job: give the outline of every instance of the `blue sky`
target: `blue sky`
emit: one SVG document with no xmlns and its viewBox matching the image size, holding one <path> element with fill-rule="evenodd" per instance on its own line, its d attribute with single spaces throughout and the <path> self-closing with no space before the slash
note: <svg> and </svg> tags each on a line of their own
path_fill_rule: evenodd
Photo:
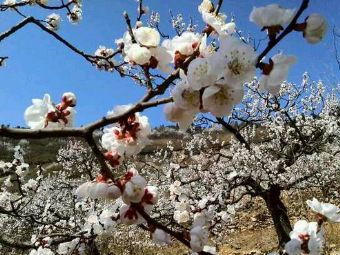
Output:
<svg viewBox="0 0 340 255">
<path fill-rule="evenodd" d="M 116 105 L 136 102 L 142 96 L 144 91 L 127 78 L 121 79 L 117 73 L 109 73 L 97 70 L 79 56 L 69 50 L 45 33 L 33 25 L 26 27 L 0 43 L 0 56 L 10 56 L 6 67 L 0 69 L 0 124 L 7 124 L 24 126 L 23 112 L 30 104 L 32 98 L 42 98 L 44 93 L 49 93 L 56 102 L 64 91 L 71 91 L 77 94 L 78 100 L 76 122 L 78 126 L 91 122 L 105 115 L 107 111 Z M 311 0 L 309 9 L 304 13 L 304 17 L 310 13 L 318 12 L 327 18 L 329 25 L 329 32 L 324 41 L 317 45 L 306 44 L 300 33 L 291 34 L 270 53 L 274 54 L 281 50 L 286 54 L 292 54 L 298 56 L 298 62 L 290 72 L 288 80 L 293 82 L 300 83 L 303 72 L 308 71 L 312 79 L 317 80 L 322 79 L 330 88 L 338 83 L 340 73 L 335 59 L 332 35 L 331 31 L 334 25 L 340 28 L 339 20 L 340 4 L 339 0 Z M 135 19 L 137 4 L 135 0 L 93 0 L 84 2 L 83 11 L 84 18 L 80 24 L 75 26 L 69 23 L 64 13 L 60 13 L 63 20 L 59 34 L 77 47 L 92 54 L 101 45 L 114 47 L 114 40 L 121 37 L 126 28 L 122 14 L 124 10 L 128 11 L 132 19 Z M 239 29 L 251 34 L 258 39 L 265 37 L 253 23 L 249 22 L 248 17 L 253 6 L 260 6 L 272 3 L 278 3 L 284 7 L 297 8 L 301 2 L 297 0 L 276 1 L 258 0 L 225 0 L 222 9 L 228 16 L 235 15 Z M 194 22 L 203 26 L 197 7 L 201 0 L 144 0 L 151 10 L 159 11 L 161 15 L 161 29 L 168 34 L 173 35 L 169 21 L 169 9 L 175 14 L 182 13 L 185 18 L 193 17 Z M 0 33 L 21 20 L 13 11 L 0 12 Z M 145 112 L 154 127 L 166 122 L 163 114 L 163 106 Z M 44 19 L 49 13 L 33 7 L 23 9 L 23 13 Z M 50 0 L 52 6 L 60 1 Z M 264 42 L 259 49 L 266 47 Z"/>
</svg>

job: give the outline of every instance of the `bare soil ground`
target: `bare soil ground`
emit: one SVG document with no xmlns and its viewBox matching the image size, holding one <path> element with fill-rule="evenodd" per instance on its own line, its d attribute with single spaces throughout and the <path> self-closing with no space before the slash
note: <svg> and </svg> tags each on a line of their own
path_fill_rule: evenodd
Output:
<svg viewBox="0 0 340 255">
<path fill-rule="evenodd" d="M 222 241 L 223 244 L 218 246 L 218 255 L 262 255 L 278 250 L 277 237 L 270 217 L 261 199 L 255 199 L 249 208 L 237 214 L 235 220 L 237 223 L 234 232 L 227 234 Z M 306 206 L 305 200 L 310 199 L 315 196 L 321 200 L 319 191 L 315 190 L 310 190 L 304 192 L 284 194 L 283 198 L 288 209 L 292 225 L 299 219 L 306 219 L 312 221 L 314 220 L 314 216 Z M 109 245 L 108 250 L 115 251 L 112 255 L 121 254 L 142 255 L 186 255 L 191 254 L 190 251 L 178 243 L 174 243 L 169 247 L 141 247 L 136 250 L 131 243 L 131 250 L 127 251 L 126 242 L 123 246 L 117 245 Z M 323 255 L 340 255 L 340 223 L 336 224 L 325 223 L 327 247 Z M 338 205 L 340 201 L 331 201 Z M 145 239 L 148 237 L 144 235 Z"/>
</svg>

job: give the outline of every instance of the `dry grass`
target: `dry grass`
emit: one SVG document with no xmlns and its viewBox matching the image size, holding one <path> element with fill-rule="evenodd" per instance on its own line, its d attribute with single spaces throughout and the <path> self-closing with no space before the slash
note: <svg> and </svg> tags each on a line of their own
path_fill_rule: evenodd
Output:
<svg viewBox="0 0 340 255">
<path fill-rule="evenodd" d="M 251 229 L 246 229 L 229 234 L 222 241 L 223 245 L 219 246 L 218 255 L 264 255 L 277 250 L 277 243 L 276 234 L 274 228 L 265 224 L 268 227 L 255 227 Z M 178 243 L 174 243 L 170 246 L 166 247 L 139 247 L 138 250 L 133 242 L 126 241 L 124 244 L 109 244 L 106 248 L 107 254 L 117 255 L 118 254 L 141 255 L 184 255 L 191 254 L 187 248 Z M 327 249 L 323 255 L 340 255 L 340 224 L 332 224 L 326 223 L 325 228 L 326 229 Z M 149 238 L 146 235 L 141 232 L 141 238 Z M 244 214 L 248 214 L 245 211 Z M 246 218 L 242 218 L 243 221 Z M 112 253 L 109 251 L 115 251 Z"/>
</svg>

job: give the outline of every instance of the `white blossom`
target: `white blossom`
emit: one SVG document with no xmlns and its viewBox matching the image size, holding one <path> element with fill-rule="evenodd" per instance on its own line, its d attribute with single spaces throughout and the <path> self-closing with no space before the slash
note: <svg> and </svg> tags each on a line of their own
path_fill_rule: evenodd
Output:
<svg viewBox="0 0 340 255">
<path fill-rule="evenodd" d="M 203 105 L 204 110 L 211 112 L 214 116 L 218 117 L 222 117 L 228 115 L 230 115 L 235 104 L 239 103 L 242 99 L 244 94 L 243 86 L 239 84 L 216 84 L 205 89 L 202 97 Z"/>
<path fill-rule="evenodd" d="M 144 195 L 145 191 L 144 189 L 145 189 L 147 183 L 145 179 L 141 176 L 139 175 L 135 175 L 125 184 L 125 188 L 123 194 L 123 201 L 126 203 L 131 203 L 129 202 L 136 203 L 140 202 Z"/>
<path fill-rule="evenodd" d="M 119 188 L 116 185 L 112 184 L 110 185 L 109 185 L 107 190 L 106 197 L 106 198 L 111 199 L 116 199 L 120 197 L 121 196 L 121 192 Z"/>
<path fill-rule="evenodd" d="M 236 84 L 240 84 L 251 81 L 255 75 L 255 62 L 257 58 L 256 54 L 254 50 L 251 46 L 244 43 L 240 40 L 233 37 L 224 37 L 220 39 L 220 47 L 216 53 L 211 57 L 210 64 L 210 68 L 215 72 L 220 73 L 220 77 L 224 79 L 224 82 L 236 87 Z"/>
<path fill-rule="evenodd" d="M 190 231 L 190 245 L 191 249 L 195 252 L 201 252 L 208 241 L 208 235 L 209 237 L 208 231 L 205 227 L 201 226 L 194 226 Z"/>
<path fill-rule="evenodd" d="M 65 92 L 62 97 L 62 102 L 67 104 L 72 107 L 76 106 L 77 102 L 77 99 L 74 93 L 70 92 Z"/>
<path fill-rule="evenodd" d="M 73 126 L 75 112 L 72 107 L 68 106 L 76 102 L 76 99 L 73 93 L 68 92 L 62 97 L 66 100 L 72 100 L 68 102 L 62 102 L 60 105 L 54 106 L 49 96 L 51 95 L 45 94 L 43 99 L 32 99 L 32 105 L 28 107 L 25 111 L 24 115 L 25 121 L 28 126 L 33 129 L 52 128 L 69 127 Z M 56 113 L 60 111 L 60 114 Z"/>
<path fill-rule="evenodd" d="M 28 254 L 31 255 L 54 255 L 55 253 L 51 250 L 47 248 L 44 248 L 40 246 L 37 250 L 30 250 L 32 251 Z"/>
<path fill-rule="evenodd" d="M 186 78 L 188 82 L 190 87 L 194 90 L 200 90 L 201 88 L 206 87 L 212 85 L 217 81 L 218 75 L 214 70 L 210 70 L 210 63 L 209 59 L 205 58 L 197 58 L 192 61 L 189 64 Z"/>
<path fill-rule="evenodd" d="M 198 10 L 200 13 L 205 12 L 209 13 L 213 11 L 214 9 L 214 7 L 211 1 L 209 0 L 202 0 L 201 4 L 198 6 Z"/>
<path fill-rule="evenodd" d="M 327 31 L 328 26 L 326 21 L 324 17 L 316 13 L 312 13 L 314 14 L 309 15 L 306 20 L 306 27 L 304 30 L 303 35 L 304 37 L 309 43 L 314 44 L 320 42 L 324 37 Z"/>
<path fill-rule="evenodd" d="M 71 252 L 73 252 L 78 244 L 79 244 L 80 239 L 78 238 L 76 238 L 69 242 L 60 243 L 58 246 L 58 254 L 67 255 Z"/>
<path fill-rule="evenodd" d="M 123 46 L 123 52 L 125 57 L 125 61 L 132 63 L 130 64 L 147 65 L 152 68 L 157 68 L 165 72 L 171 72 L 171 68 L 167 65 L 172 61 L 172 57 L 165 47 L 159 46 L 160 42 L 160 34 L 156 29 L 148 27 L 138 26 L 137 28 L 132 30 L 134 36 L 137 42 L 138 43 L 133 43 L 130 33 L 128 32 L 125 33 L 122 39 L 116 40 L 116 44 Z"/>
<path fill-rule="evenodd" d="M 115 51 L 111 48 L 108 48 L 104 46 L 99 46 L 99 47 L 95 52 L 95 56 L 106 57 L 111 56 L 114 52 Z"/>
<path fill-rule="evenodd" d="M 318 214 L 323 215 L 321 216 L 326 217 L 329 221 L 334 222 L 340 222 L 340 208 L 332 204 L 328 203 L 319 202 L 316 198 L 313 198 L 313 200 L 307 200 L 306 202 L 309 207 L 315 212 Z"/>
<path fill-rule="evenodd" d="M 170 185 L 169 190 L 171 195 L 180 195 L 182 193 L 181 186 L 181 182 L 177 180 L 172 184 Z"/>
<path fill-rule="evenodd" d="M 269 4 L 269 5 L 262 7 L 253 7 L 253 9 L 250 15 L 249 19 L 260 27 L 262 28 L 265 27 L 278 26 L 282 26 L 290 22 L 293 18 L 295 14 L 295 10 L 293 9 L 286 9 L 282 7 L 277 4 Z"/>
<path fill-rule="evenodd" d="M 162 46 L 164 46 L 169 52 L 173 57 L 177 51 L 178 52 L 184 56 L 188 56 L 192 55 L 200 43 L 202 38 L 202 36 L 197 33 L 192 32 L 188 31 L 184 31 L 180 36 L 176 36 L 170 40 L 170 39 L 165 40 L 162 42 Z"/>
<path fill-rule="evenodd" d="M 190 220 L 190 216 L 188 211 L 187 210 L 179 211 L 181 210 L 176 210 L 174 213 L 174 219 L 180 224 L 188 222 Z"/>
<path fill-rule="evenodd" d="M 5 5 L 9 5 L 7 6 L 14 5 L 16 4 L 16 0 L 6 0 L 2 3 Z"/>
<path fill-rule="evenodd" d="M 221 13 L 220 13 L 217 15 L 213 13 L 203 12 L 202 13 L 202 18 L 204 22 L 214 29 L 214 33 L 215 32 L 219 35 L 229 35 L 235 33 L 236 24 L 233 22 L 226 23 L 226 20 L 227 16 Z"/>
<path fill-rule="evenodd" d="M 145 14 L 149 12 L 149 7 L 147 6 L 142 6 L 141 11 L 139 5 L 137 9 L 138 12 L 142 11 L 143 14 Z"/>
<path fill-rule="evenodd" d="M 290 255 L 297 255 L 303 252 L 310 254 L 320 254 L 321 250 L 323 246 L 323 239 L 322 232 L 318 232 L 318 224 L 315 222 L 308 222 L 304 220 L 300 220 L 295 223 L 294 228 L 290 235 L 291 240 L 285 245 L 285 251 Z M 305 250 L 304 246 L 308 248 L 308 250 Z M 305 245 L 302 244 L 307 244 Z"/>
<path fill-rule="evenodd" d="M 115 152 L 122 156 L 124 155 L 129 156 L 135 155 L 141 151 L 149 142 L 148 136 L 149 136 L 151 132 L 151 128 L 147 117 L 139 114 L 138 112 L 133 115 L 133 120 L 130 121 L 128 125 L 134 126 L 135 128 L 129 131 L 125 131 L 124 128 L 118 125 L 105 129 L 101 141 L 102 147 L 109 151 Z M 130 105 L 129 105 L 115 107 L 114 111 L 107 112 L 109 117 L 118 115 L 125 112 L 132 107 Z"/>
<path fill-rule="evenodd" d="M 186 80 L 180 80 L 176 85 L 174 89 L 171 92 L 174 102 L 177 106 L 188 111 L 194 111 L 198 112 L 199 111 L 200 103 L 200 93 L 198 90 L 194 90 Z"/>
<path fill-rule="evenodd" d="M 23 186 L 24 189 L 28 189 L 35 190 L 37 188 L 38 184 L 38 183 L 37 181 L 33 179 L 29 179 L 27 183 Z"/>
<path fill-rule="evenodd" d="M 24 114 L 26 123 L 30 128 L 35 129 L 40 129 L 45 127 L 46 123 L 46 119 L 47 113 L 54 110 L 49 94 L 45 94 L 43 99 L 32 99 L 32 105 L 26 109 L 25 113 Z"/>
<path fill-rule="evenodd" d="M 89 197 L 94 199 L 103 198 L 111 199 L 115 199 L 119 198 L 121 194 L 120 190 L 116 185 L 110 184 L 103 182 L 85 182 L 76 189 L 75 194 L 77 196 L 81 198 L 84 198 Z"/>
<path fill-rule="evenodd" d="M 162 230 L 157 228 L 152 234 L 152 240 L 157 244 L 163 245 L 164 244 L 169 244 L 171 243 L 171 239 L 170 235 Z"/>
<path fill-rule="evenodd" d="M 72 24 L 78 24 L 82 19 L 82 10 L 80 6 L 78 5 L 74 5 L 72 9 L 71 8 L 71 12 L 68 14 L 68 18 L 69 20 Z"/>
<path fill-rule="evenodd" d="M 196 111 L 189 111 L 179 107 L 176 104 L 172 103 L 168 103 L 170 104 L 166 104 L 164 108 L 164 112 L 167 120 L 174 122 L 177 122 L 181 130 L 185 130 L 189 127 L 193 120 L 196 113 Z"/>
<path fill-rule="evenodd" d="M 132 62 L 139 65 L 144 65 L 148 64 L 151 57 L 152 56 L 150 51 L 148 48 L 140 46 L 141 45 L 134 43 L 136 44 L 132 44 L 125 52 L 126 52 L 126 56 L 125 60 L 129 62 Z"/>
<path fill-rule="evenodd" d="M 267 90 L 271 93 L 278 96 L 282 82 L 286 80 L 290 66 L 296 62 L 296 58 L 293 56 L 286 56 L 281 53 L 275 55 L 271 58 L 272 64 L 272 69 L 269 74 L 263 74 L 259 82 L 262 89 Z"/>
<path fill-rule="evenodd" d="M 144 222 L 145 222 L 144 218 L 133 208 L 129 205 L 125 204 L 123 204 L 120 209 L 119 213 L 121 222 L 128 225 L 136 224 L 140 224 Z M 148 211 L 146 210 L 148 209 L 144 208 L 145 211 Z"/>
<path fill-rule="evenodd" d="M 61 19 L 60 15 L 53 13 L 49 15 L 48 15 L 46 20 L 47 24 L 47 28 L 53 31 L 57 31 L 58 30 L 60 25 Z"/>
<path fill-rule="evenodd" d="M 104 225 L 104 228 L 108 228 L 112 227 L 115 223 L 112 218 L 113 217 L 115 213 L 114 214 L 111 210 L 107 209 L 104 209 L 100 215 L 99 217 L 100 223 Z"/>
<path fill-rule="evenodd" d="M 137 29 L 133 30 L 135 38 L 142 46 L 151 47 L 156 47 L 159 45 L 160 41 L 160 35 L 158 31 L 156 29 L 147 27 L 141 27 Z"/>
<path fill-rule="evenodd" d="M 152 57 L 154 57 L 157 63 L 155 64 L 158 64 L 154 67 L 164 72 L 169 73 L 173 70 L 172 69 L 170 66 L 168 66 L 172 61 L 172 57 L 165 47 L 159 46 L 160 47 L 150 48 L 150 50 Z"/>
<path fill-rule="evenodd" d="M 216 247 L 212 246 L 205 245 L 203 248 L 203 251 L 206 252 L 207 252 L 213 255 L 217 255 L 217 252 Z"/>
</svg>

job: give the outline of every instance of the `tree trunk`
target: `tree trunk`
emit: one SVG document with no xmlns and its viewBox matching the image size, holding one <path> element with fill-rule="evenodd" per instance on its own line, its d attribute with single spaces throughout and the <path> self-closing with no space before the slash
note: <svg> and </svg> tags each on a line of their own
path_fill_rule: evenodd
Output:
<svg viewBox="0 0 340 255">
<path fill-rule="evenodd" d="M 278 186 L 272 186 L 269 191 L 265 193 L 262 197 L 265 201 L 268 209 L 271 215 L 272 219 L 274 223 L 275 229 L 278 237 L 279 245 L 282 249 L 284 246 L 284 244 L 290 240 L 289 234 L 292 229 L 289 218 L 287 213 L 287 209 L 283 203 L 280 198 L 281 190 Z"/>
<path fill-rule="evenodd" d="M 94 239 L 93 239 L 91 240 L 90 240 L 88 244 L 90 252 L 91 255 L 100 255 L 100 251 L 99 251 Z"/>
</svg>

